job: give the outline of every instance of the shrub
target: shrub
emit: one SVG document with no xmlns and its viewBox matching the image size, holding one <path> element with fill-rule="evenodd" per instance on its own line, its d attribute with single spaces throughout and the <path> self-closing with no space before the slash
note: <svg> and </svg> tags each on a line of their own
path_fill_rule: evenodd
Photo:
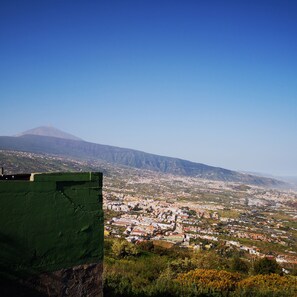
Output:
<svg viewBox="0 0 297 297">
<path fill-rule="evenodd" d="M 227 294 L 235 290 L 238 282 L 243 278 L 239 273 L 233 273 L 222 270 L 221 271 L 212 269 L 208 270 L 204 269 L 196 269 L 187 273 L 183 273 L 179 274 L 177 278 L 177 282 L 181 284 L 184 287 L 194 287 L 200 293 L 204 293 L 210 292 L 214 293 Z"/>
<path fill-rule="evenodd" d="M 227 259 L 223 257 L 222 257 L 215 252 L 214 251 L 211 251 L 207 252 L 200 252 L 196 254 L 193 258 L 193 260 L 198 268 L 205 269 L 220 269 L 225 270 L 229 268 L 229 264 Z"/>
<path fill-rule="evenodd" d="M 138 249 L 134 244 L 130 243 L 125 240 L 115 240 L 112 245 L 111 250 L 113 255 L 117 258 L 123 258 L 129 256 L 135 256 L 139 254 L 139 250 Z"/>
<path fill-rule="evenodd" d="M 239 282 L 238 287 L 236 291 L 236 296 L 249 297 L 293 297 L 297 296 L 297 277 L 291 276 L 281 276 L 277 274 L 272 274 L 268 275 L 258 275 L 247 278 Z"/>
<path fill-rule="evenodd" d="M 255 274 L 266 274 L 277 273 L 281 273 L 281 268 L 275 259 L 270 259 L 266 257 L 265 257 L 255 261 L 253 269 Z"/>
<path fill-rule="evenodd" d="M 230 269 L 235 272 L 246 273 L 248 273 L 249 269 L 249 267 L 248 262 L 243 260 L 239 257 L 236 256 L 232 258 L 231 261 Z"/>
</svg>

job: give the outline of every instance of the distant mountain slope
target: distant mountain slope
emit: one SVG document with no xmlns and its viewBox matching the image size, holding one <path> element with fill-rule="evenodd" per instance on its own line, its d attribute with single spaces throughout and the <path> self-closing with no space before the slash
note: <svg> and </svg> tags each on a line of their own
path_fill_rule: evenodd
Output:
<svg viewBox="0 0 297 297">
<path fill-rule="evenodd" d="M 36 128 L 28 130 L 17 135 L 16 136 L 30 135 L 34 135 L 45 136 L 61 138 L 65 139 L 78 140 L 83 140 L 71 134 L 65 132 L 53 127 L 47 126 L 41 126 Z"/>
<path fill-rule="evenodd" d="M 160 156 L 130 149 L 92 143 L 81 141 L 52 137 L 33 135 L 25 135 L 18 137 L 8 137 L 4 136 L 0 137 L 0 149 L 52 154 L 83 159 L 103 160 L 110 163 L 166 173 L 190 176 L 214 180 L 237 182 L 256 185 L 279 187 L 286 184 L 274 179 L 255 176 L 225 169 L 192 162 L 180 159 Z"/>
<path fill-rule="evenodd" d="M 98 171 L 103 172 L 105 176 L 109 175 L 109 171 L 116 170 L 112 166 L 103 161 L 82 161 L 65 157 L 56 156 L 47 154 L 41 154 L 29 152 L 14 151 L 4 150 L 0 150 L 0 166 L 4 168 L 4 174 L 17 174 L 39 172 L 56 172 L 60 171 L 65 172 L 70 171 L 74 172 L 89 171 Z"/>
</svg>

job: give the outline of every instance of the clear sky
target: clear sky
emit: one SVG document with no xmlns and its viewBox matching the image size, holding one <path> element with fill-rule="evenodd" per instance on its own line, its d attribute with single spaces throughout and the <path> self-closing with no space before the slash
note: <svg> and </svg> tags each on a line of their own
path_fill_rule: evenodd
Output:
<svg viewBox="0 0 297 297">
<path fill-rule="evenodd" d="M 200 1 L 148 0 L 80 0 L 19 0 L 0 0 L 0 104 L 1 116 L 0 135 L 12 135 L 42 125 L 50 125 L 92 142 L 136 149 L 157 154 L 176 157 L 231 169 L 269 173 L 277 175 L 297 175 L 297 1 L 275 0 Z"/>
</svg>

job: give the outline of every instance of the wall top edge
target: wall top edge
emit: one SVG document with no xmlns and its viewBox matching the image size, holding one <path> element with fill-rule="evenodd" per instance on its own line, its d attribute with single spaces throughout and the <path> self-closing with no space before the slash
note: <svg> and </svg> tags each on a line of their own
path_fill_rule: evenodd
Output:
<svg viewBox="0 0 297 297">
<path fill-rule="evenodd" d="M 0 182 L 3 181 L 25 181 L 25 180 L 33 182 L 46 182 L 69 181 L 80 181 L 84 182 L 91 181 L 98 181 L 102 180 L 103 175 L 99 172 L 52 172 L 50 173 L 35 173 L 27 174 L 5 175 L 0 175 Z"/>
</svg>

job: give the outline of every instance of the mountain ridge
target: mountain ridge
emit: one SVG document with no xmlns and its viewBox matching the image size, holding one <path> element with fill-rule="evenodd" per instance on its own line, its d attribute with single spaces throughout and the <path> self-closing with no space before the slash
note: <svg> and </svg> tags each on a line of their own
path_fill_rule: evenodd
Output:
<svg viewBox="0 0 297 297">
<path fill-rule="evenodd" d="M 67 139 L 47 136 L 31 135 L 27 134 L 18 137 L 0 136 L 0 149 L 5 150 L 25 151 L 30 152 L 60 155 L 67 157 L 74 157 L 89 160 L 102 160 L 110 163 L 137 168 L 178 175 L 190 176 L 194 177 L 231 182 L 237 182 L 262 186 L 280 187 L 286 183 L 274 179 L 255 176 L 241 173 L 227 169 L 206 165 L 201 163 L 197 163 L 181 159 L 156 155 L 136 150 L 112 146 L 93 143 L 80 140 Z"/>
</svg>

